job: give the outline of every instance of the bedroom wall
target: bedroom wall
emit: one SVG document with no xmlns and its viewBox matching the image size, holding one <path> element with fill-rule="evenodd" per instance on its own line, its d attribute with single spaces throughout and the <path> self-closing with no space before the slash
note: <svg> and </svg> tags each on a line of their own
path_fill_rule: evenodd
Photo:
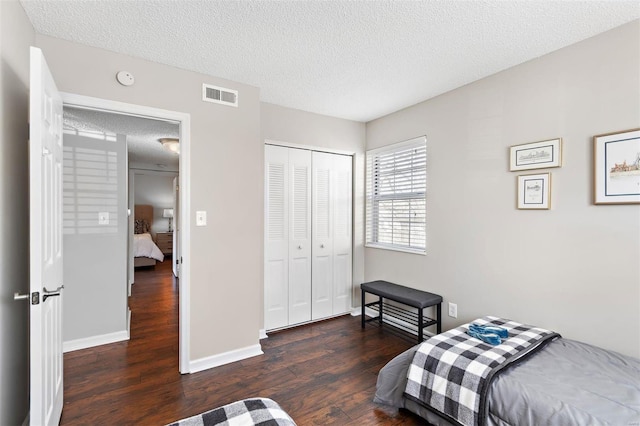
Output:
<svg viewBox="0 0 640 426">
<path fill-rule="evenodd" d="M 205 364 L 215 355 L 259 345 L 259 333 L 262 323 L 263 240 L 263 150 L 260 138 L 260 109 L 258 88 L 233 82 L 47 36 L 37 35 L 36 42 L 46 57 L 60 90 L 78 94 L 189 113 L 191 118 L 191 163 L 188 172 L 191 180 L 190 197 L 191 214 L 190 243 L 191 259 L 185 259 L 184 267 L 190 269 L 191 277 L 190 336 L 191 361 L 200 360 Z M 239 91 L 239 106 L 235 108 L 201 101 L 202 83 L 226 87 Z M 136 83 L 130 87 L 120 86 L 115 79 L 116 73 L 123 69 L 133 73 Z M 208 225 L 195 227 L 195 212 L 199 210 L 207 211 Z M 228 208 L 232 199 L 235 207 Z M 232 319 L 234 328 L 227 326 Z"/>
<path fill-rule="evenodd" d="M 367 124 L 367 150 L 422 135 L 427 135 L 428 167 L 427 256 L 423 256 L 369 248 L 365 249 L 365 279 L 384 279 L 441 294 L 445 299 L 444 330 L 489 313 L 556 330 L 565 336 L 638 357 L 640 353 L 640 205 L 593 205 L 592 135 L 640 127 L 640 21 L 634 22 L 497 74 Z M 508 149 L 511 145 L 563 137 L 564 167 L 546 170 L 552 173 L 552 209 L 548 211 L 516 210 L 516 176 L 537 171 L 508 172 Z M 447 317 L 446 303 L 450 301 L 458 304 L 458 319 Z"/>
<path fill-rule="evenodd" d="M 18 1 L 0 1 L 0 151 L 0 223 L 0 329 L 0 425 L 21 425 L 28 414 L 29 400 L 28 378 L 29 374 L 28 330 L 29 301 L 13 301 L 13 292 L 29 293 L 29 246 L 28 242 L 29 228 L 28 183 L 28 136 L 29 46 L 35 44 L 35 32 Z"/>
<path fill-rule="evenodd" d="M 87 346 L 85 342 L 97 339 L 112 340 L 123 340 L 127 335 L 127 242 L 128 234 L 127 205 L 127 162 L 126 137 L 118 134 L 117 141 L 105 141 L 87 137 L 64 134 L 63 141 L 64 148 L 63 189 L 63 280 L 65 284 L 63 318 L 63 343 L 66 348 Z M 99 212 L 109 212 L 109 225 L 101 225 L 97 222 Z"/>
<path fill-rule="evenodd" d="M 164 208 L 173 208 L 174 197 L 173 190 L 173 179 L 179 175 L 176 173 L 133 170 L 134 178 L 134 204 L 148 204 L 154 206 L 154 221 L 152 225 L 152 233 L 155 237 L 155 232 L 168 232 L 169 219 L 162 217 Z"/>
<path fill-rule="evenodd" d="M 353 283 L 352 304 L 359 305 L 359 284 L 364 280 L 364 230 L 363 226 L 364 208 L 364 163 L 365 123 L 331 117 L 261 102 L 261 129 L 263 141 L 283 142 L 355 153 L 353 174 L 354 180 L 353 205 Z"/>
</svg>

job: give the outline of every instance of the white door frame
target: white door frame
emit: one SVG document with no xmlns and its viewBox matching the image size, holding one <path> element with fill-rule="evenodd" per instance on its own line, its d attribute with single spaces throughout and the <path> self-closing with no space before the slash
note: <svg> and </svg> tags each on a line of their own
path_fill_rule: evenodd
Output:
<svg viewBox="0 0 640 426">
<path fill-rule="evenodd" d="M 116 113 L 153 119 L 161 119 L 174 121 L 180 123 L 180 153 L 179 160 L 180 198 L 181 212 L 180 223 L 182 231 L 180 241 L 182 258 L 179 291 L 179 370 L 181 374 L 190 373 L 190 265 L 190 247 L 188 243 L 190 236 L 190 114 L 109 100 L 62 92 L 63 106 L 70 106 Z"/>
</svg>

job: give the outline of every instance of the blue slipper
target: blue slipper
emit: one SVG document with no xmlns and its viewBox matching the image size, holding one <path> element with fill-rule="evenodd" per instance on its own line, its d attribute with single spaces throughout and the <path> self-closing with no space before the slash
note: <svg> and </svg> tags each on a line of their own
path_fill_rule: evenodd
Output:
<svg viewBox="0 0 640 426">
<path fill-rule="evenodd" d="M 470 336 L 480 339 L 482 341 L 491 345 L 497 345 L 501 344 L 501 337 L 494 333 L 481 333 L 470 328 L 467 332 Z"/>
<path fill-rule="evenodd" d="M 473 323 L 469 325 L 469 329 L 475 331 L 479 333 L 492 333 L 497 335 L 502 338 L 508 338 L 509 334 L 507 329 L 502 327 L 491 325 L 480 325 Z"/>
</svg>

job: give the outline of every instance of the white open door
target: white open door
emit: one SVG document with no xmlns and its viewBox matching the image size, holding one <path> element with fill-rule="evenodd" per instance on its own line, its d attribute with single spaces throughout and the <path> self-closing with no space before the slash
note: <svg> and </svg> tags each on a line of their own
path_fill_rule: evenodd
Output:
<svg viewBox="0 0 640 426">
<path fill-rule="evenodd" d="M 61 416 L 63 404 L 62 298 L 62 163 L 63 159 L 62 138 L 62 100 L 40 49 L 31 47 L 30 56 L 30 177 L 30 412 L 30 425 L 58 425 Z"/>
</svg>

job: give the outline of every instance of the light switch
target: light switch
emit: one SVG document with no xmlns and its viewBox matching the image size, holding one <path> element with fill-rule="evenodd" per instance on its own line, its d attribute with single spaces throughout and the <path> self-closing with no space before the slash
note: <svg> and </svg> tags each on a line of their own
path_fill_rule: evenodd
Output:
<svg viewBox="0 0 640 426">
<path fill-rule="evenodd" d="M 99 212 L 98 223 L 100 225 L 108 225 L 109 223 L 109 212 Z"/>
<path fill-rule="evenodd" d="M 207 216 L 206 211 L 196 211 L 196 226 L 206 226 L 207 220 Z"/>
</svg>

